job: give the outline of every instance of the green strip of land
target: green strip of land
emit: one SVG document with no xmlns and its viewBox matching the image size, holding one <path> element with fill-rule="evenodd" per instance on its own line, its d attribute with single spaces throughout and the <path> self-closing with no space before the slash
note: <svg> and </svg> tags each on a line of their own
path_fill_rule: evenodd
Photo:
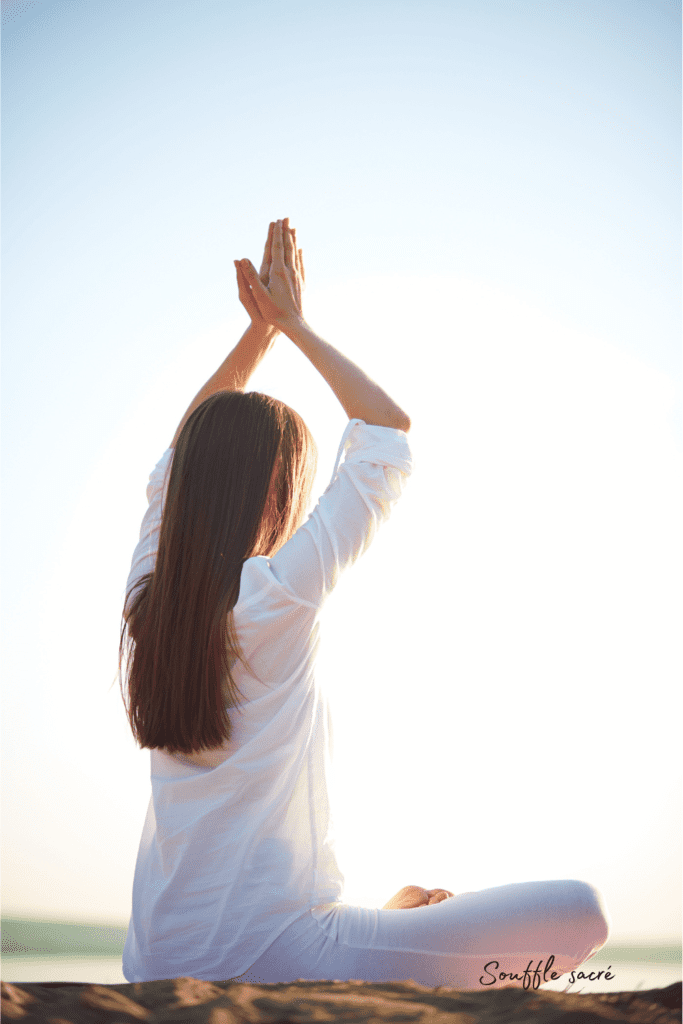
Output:
<svg viewBox="0 0 683 1024">
<path fill-rule="evenodd" d="M 90 957 L 120 957 L 123 951 L 127 928 L 119 925 L 103 924 L 88 924 L 7 917 L 2 919 L 2 957 L 35 957 L 66 956 L 75 958 Z M 680 964 L 682 960 L 682 950 L 680 945 L 633 946 L 618 944 L 608 944 L 594 957 L 593 961 L 630 962 L 661 964 Z"/>
<path fill-rule="evenodd" d="M 28 957 L 67 956 L 77 958 L 92 956 L 97 957 L 118 957 L 122 955 L 127 929 L 121 926 L 105 924 L 85 924 L 55 921 L 44 921 L 16 918 L 2 918 L 2 957 Z"/>
</svg>

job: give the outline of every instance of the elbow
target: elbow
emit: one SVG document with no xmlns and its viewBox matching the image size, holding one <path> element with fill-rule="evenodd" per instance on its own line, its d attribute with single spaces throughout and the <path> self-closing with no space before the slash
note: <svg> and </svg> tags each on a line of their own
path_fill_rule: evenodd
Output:
<svg viewBox="0 0 683 1024">
<path fill-rule="evenodd" d="M 361 419 L 369 425 L 376 425 L 399 430 L 408 433 L 411 427 L 411 419 L 399 407 L 395 407 L 383 410 L 381 415 L 371 416 L 361 413 L 355 413 Z M 350 413 L 350 418 L 354 415 Z"/>
</svg>

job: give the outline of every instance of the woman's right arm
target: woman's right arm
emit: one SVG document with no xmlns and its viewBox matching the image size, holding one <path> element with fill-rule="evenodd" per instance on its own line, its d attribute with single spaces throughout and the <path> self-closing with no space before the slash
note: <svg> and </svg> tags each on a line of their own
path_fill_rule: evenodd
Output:
<svg viewBox="0 0 683 1024">
<path fill-rule="evenodd" d="M 250 261 L 244 260 L 236 264 L 238 273 L 242 273 L 264 320 L 288 336 L 326 380 L 350 419 L 358 418 L 370 425 L 384 426 L 409 432 L 410 419 L 382 388 L 373 381 L 355 364 L 314 332 L 305 321 L 301 308 L 301 292 L 303 288 L 304 274 L 301 250 L 297 250 L 295 231 L 289 228 L 288 221 L 278 220 L 274 227 L 271 271 L 268 287 L 264 286 Z"/>
<path fill-rule="evenodd" d="M 386 426 L 408 432 L 411 424 L 408 416 L 390 397 L 382 388 L 373 381 L 357 366 L 340 352 L 313 332 L 302 318 L 287 329 L 281 329 L 297 346 L 329 384 L 350 419 L 358 418 L 370 425 Z"/>
<path fill-rule="evenodd" d="M 397 429 L 367 424 L 356 419 L 349 421 L 340 446 L 345 454 L 330 483 L 308 518 L 293 535 L 269 560 L 270 569 L 277 580 L 303 603 L 320 609 L 340 577 L 363 553 L 372 542 L 377 532 L 390 516 L 395 503 L 400 497 L 411 473 L 412 461 L 408 439 L 405 433 Z M 288 620 L 282 618 L 284 629 Z"/>
</svg>

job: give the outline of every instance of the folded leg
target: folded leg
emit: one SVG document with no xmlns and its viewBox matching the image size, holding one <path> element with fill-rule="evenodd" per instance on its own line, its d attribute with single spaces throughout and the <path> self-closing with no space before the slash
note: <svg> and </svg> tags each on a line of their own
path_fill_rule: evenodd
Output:
<svg viewBox="0 0 683 1024">
<path fill-rule="evenodd" d="M 258 982 L 327 979 L 381 981 L 410 979 L 431 987 L 440 985 L 465 989 L 482 989 L 505 986 L 536 987 L 579 966 L 605 943 L 610 927 L 601 894 L 588 883 L 570 880 L 519 883 L 455 896 L 438 903 L 404 910 L 381 910 L 333 904 L 313 909 L 287 929 L 240 980 Z"/>
</svg>

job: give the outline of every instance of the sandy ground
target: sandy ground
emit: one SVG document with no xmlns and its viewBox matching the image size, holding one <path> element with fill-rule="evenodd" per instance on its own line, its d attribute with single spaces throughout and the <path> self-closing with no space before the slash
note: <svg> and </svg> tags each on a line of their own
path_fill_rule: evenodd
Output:
<svg viewBox="0 0 683 1024">
<path fill-rule="evenodd" d="M 590 1024 L 594 1022 L 623 1021 L 644 1024 L 667 1024 L 681 1021 L 681 983 L 647 991 L 591 994 L 576 994 L 506 988 L 488 992 L 468 992 L 442 988 L 426 988 L 409 981 L 378 984 L 363 982 L 308 982 L 256 986 L 231 982 L 214 983 L 188 978 L 174 980 L 117 985 L 54 983 L 2 983 L 2 1013 L 4 1021 L 43 1022 L 47 1024 L 126 1024 L 130 1022 L 206 1024 L 283 1024 L 313 1021 L 364 1022 L 402 1022 L 406 1024 L 525 1024 Z"/>
</svg>

